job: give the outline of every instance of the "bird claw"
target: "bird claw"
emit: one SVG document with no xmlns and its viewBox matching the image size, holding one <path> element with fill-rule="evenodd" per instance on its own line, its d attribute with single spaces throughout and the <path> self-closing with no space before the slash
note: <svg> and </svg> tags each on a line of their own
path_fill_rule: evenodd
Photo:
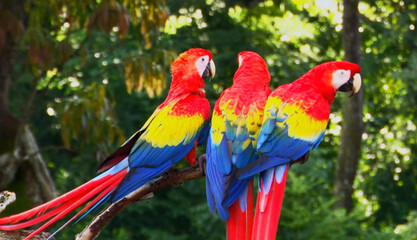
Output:
<svg viewBox="0 0 417 240">
<path fill-rule="evenodd" d="M 302 165 L 308 161 L 310 155 L 310 151 L 309 151 L 302 156 L 296 160 L 290 162 L 290 164 L 291 166 L 296 163 L 300 163 L 298 164 Z"/>
<path fill-rule="evenodd" d="M 200 156 L 195 163 L 194 166 L 198 165 L 199 168 L 203 176 L 207 175 L 206 174 L 206 165 L 207 161 L 206 158 L 206 154 L 204 154 Z"/>
</svg>

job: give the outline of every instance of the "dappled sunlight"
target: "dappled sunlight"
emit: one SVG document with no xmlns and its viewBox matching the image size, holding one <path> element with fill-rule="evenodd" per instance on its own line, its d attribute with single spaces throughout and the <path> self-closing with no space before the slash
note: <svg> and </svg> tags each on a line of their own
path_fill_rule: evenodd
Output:
<svg viewBox="0 0 417 240">
<path fill-rule="evenodd" d="M 61 193 L 94 176 L 98 163 L 119 147 L 129 135 L 136 132 L 165 98 L 171 79 L 170 65 L 180 52 L 192 47 L 209 49 L 216 64 L 216 78 L 205 82 L 205 94 L 212 107 L 222 92 L 232 84 L 234 73 L 238 66 L 236 59 L 238 52 L 245 50 L 256 51 L 266 60 L 271 77 L 271 88 L 293 81 L 319 63 L 336 60 L 346 60 L 350 53 L 343 50 L 347 42 L 343 19 L 343 1 L 326 0 L 242 1 L 209 0 L 201 1 L 133 1 L 129 0 L 93 1 L 23 1 L 14 3 L 23 11 L 16 14 L 14 7 L 0 4 L 0 57 L 2 61 L 0 91 L 6 95 L 6 112 L 31 127 L 40 147 L 40 151 Z M 417 226 L 417 178 L 417 49 L 416 40 L 417 2 L 401 0 L 387 1 L 359 1 L 360 22 L 353 31 L 360 36 L 360 61 L 363 83 L 363 102 L 355 103 L 356 98 L 336 95 L 322 143 L 311 152 L 310 159 L 304 165 L 294 164 L 289 172 L 278 239 L 336 239 L 350 237 L 354 239 L 414 239 Z M 205 201 L 205 181 L 188 182 L 180 187 L 158 191 L 157 196 L 122 212 L 120 218 L 103 231 L 103 239 L 200 239 L 215 240 L 224 238 L 224 226 L 218 216 L 212 216 Z M 358 135 L 362 145 L 357 169 L 349 169 L 353 179 L 352 212 L 335 209 L 334 204 L 340 199 L 335 196 L 340 156 L 347 144 L 340 139 L 348 116 L 343 110 L 346 101 L 363 107 L 363 113 L 355 120 L 364 131 Z M 76 224 L 63 232 L 62 239 L 73 238 L 83 225 Z M 198 156 L 205 152 L 206 142 L 196 150 Z M 23 171 L 16 169 L 16 178 L 22 178 Z M 25 159 L 20 169 L 31 167 Z M 19 190 L 25 183 L 24 179 L 17 183 Z M 25 207 L 30 203 L 17 203 Z"/>
</svg>

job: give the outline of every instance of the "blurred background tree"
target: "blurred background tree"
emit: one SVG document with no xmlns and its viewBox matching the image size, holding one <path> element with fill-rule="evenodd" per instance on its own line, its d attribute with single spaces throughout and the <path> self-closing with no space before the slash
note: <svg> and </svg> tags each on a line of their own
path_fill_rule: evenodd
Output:
<svg viewBox="0 0 417 240">
<path fill-rule="evenodd" d="M 417 181 L 417 134 L 416 130 L 417 76 L 417 2 L 410 0 L 343 1 L 319 0 L 208 0 L 204 1 L 148 0 L 138 1 L 128 0 L 74 1 L 26 0 L 0 1 L 0 188 L 18 192 L 18 201 L 3 214 L 21 211 L 71 189 L 92 177 L 99 162 L 139 128 L 165 96 L 169 80 L 169 65 L 178 53 L 192 47 L 202 47 L 212 51 L 217 67 L 216 79 L 207 84 L 207 95 L 212 105 L 221 92 L 230 85 L 237 66 L 236 55 L 243 50 L 257 51 L 266 59 L 272 78 L 271 87 L 292 81 L 314 66 L 325 61 L 345 59 L 361 63 L 364 78 L 363 95 L 359 101 L 339 95 L 332 109 L 331 119 L 324 141 L 304 166 L 293 166 L 290 172 L 278 235 L 279 239 L 416 239 Z M 204 178 L 176 188 L 168 188 L 158 192 L 154 198 L 130 206 L 106 227 L 99 239 L 224 239 L 224 226 L 219 217 L 210 214 L 206 205 Z M 69 226 L 60 233 L 59 239 L 71 239 L 91 217 L 77 224 Z M 352 35 L 357 39 L 356 46 L 351 42 Z M 356 23 L 347 17 L 354 14 Z M 346 105 L 352 103 L 356 112 Z M 355 119 L 349 129 L 349 119 Z"/>
</svg>

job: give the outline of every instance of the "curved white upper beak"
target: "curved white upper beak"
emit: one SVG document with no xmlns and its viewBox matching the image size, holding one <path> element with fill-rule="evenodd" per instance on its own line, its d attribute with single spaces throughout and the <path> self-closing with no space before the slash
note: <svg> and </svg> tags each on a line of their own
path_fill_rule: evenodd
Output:
<svg viewBox="0 0 417 240">
<path fill-rule="evenodd" d="M 361 75 L 358 73 L 356 73 L 353 77 L 353 93 L 356 94 L 360 89 L 362 84 Z"/>
<path fill-rule="evenodd" d="M 213 60 L 210 60 L 210 61 L 209 65 L 210 63 L 210 68 L 211 78 L 214 78 L 216 70 L 216 68 Z"/>
</svg>

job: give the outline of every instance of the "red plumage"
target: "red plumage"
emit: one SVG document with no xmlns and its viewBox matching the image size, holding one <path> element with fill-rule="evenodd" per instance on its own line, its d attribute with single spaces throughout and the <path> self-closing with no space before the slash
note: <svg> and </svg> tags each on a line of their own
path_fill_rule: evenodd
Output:
<svg viewBox="0 0 417 240">
<path fill-rule="evenodd" d="M 207 173 L 206 181 L 207 197 L 210 209 L 213 213 L 217 210 L 222 219 L 226 221 L 227 235 L 228 240 L 238 240 L 249 239 L 251 235 L 253 216 L 253 183 L 251 178 L 241 180 L 237 179 L 235 175 L 238 170 L 257 158 L 257 153 L 253 150 L 256 146 L 256 140 L 260 125 L 262 121 L 263 107 L 270 92 L 269 85 L 270 76 L 264 60 L 255 52 L 245 51 L 238 54 L 239 67 L 234 76 L 233 85 L 224 91 L 216 102 L 212 119 L 212 125 L 207 146 Z"/>
<path fill-rule="evenodd" d="M 260 172 L 260 186 L 255 214 L 254 227 L 252 233 L 252 240 L 270 240 L 275 239 L 283 199 L 288 168 L 289 163 L 298 159 L 308 157 L 309 151 L 317 147 L 323 138 L 330 112 L 330 106 L 335 97 L 336 91 L 351 91 L 355 93 L 359 90 L 361 83 L 359 65 L 343 61 L 336 61 L 322 64 L 315 67 L 292 83 L 283 85 L 274 90 L 269 97 L 266 104 L 263 124 L 258 139 L 257 149 L 263 156 L 249 166 L 241 170 L 238 174 L 242 179 Z"/>
<path fill-rule="evenodd" d="M 170 68 L 173 76 L 170 90 L 166 99 L 154 112 L 145 125 L 102 163 L 98 170 L 99 175 L 88 182 L 46 203 L 22 213 L 0 219 L 0 230 L 14 230 L 34 225 L 41 222 L 45 222 L 42 226 L 30 234 L 27 240 L 64 217 L 79 207 L 84 206 L 79 212 L 62 226 L 59 230 L 82 214 L 86 214 L 106 203 L 114 202 L 126 196 L 136 189 L 162 174 L 184 157 L 192 161 L 196 158 L 194 150 L 196 144 L 201 144 L 207 136 L 208 126 L 208 121 L 210 117 L 210 106 L 208 101 L 205 97 L 204 84 L 204 77 L 214 77 L 215 68 L 211 53 L 203 49 L 191 49 L 179 55 Z"/>
</svg>

